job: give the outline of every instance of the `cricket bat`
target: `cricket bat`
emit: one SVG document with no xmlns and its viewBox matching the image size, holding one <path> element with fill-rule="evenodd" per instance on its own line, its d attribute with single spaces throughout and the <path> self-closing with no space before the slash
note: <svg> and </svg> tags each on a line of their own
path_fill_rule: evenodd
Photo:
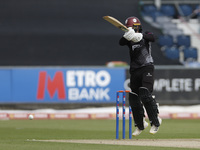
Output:
<svg viewBox="0 0 200 150">
<path fill-rule="evenodd" d="M 129 30 L 126 26 L 119 21 L 113 17 L 109 16 L 104 16 L 103 19 L 104 19 L 112 24 L 123 31 L 126 32 Z"/>
</svg>

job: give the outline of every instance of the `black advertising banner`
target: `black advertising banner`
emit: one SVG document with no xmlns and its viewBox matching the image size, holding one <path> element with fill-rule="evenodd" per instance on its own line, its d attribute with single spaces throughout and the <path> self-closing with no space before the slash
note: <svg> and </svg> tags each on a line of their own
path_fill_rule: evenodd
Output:
<svg viewBox="0 0 200 150">
<path fill-rule="evenodd" d="M 159 66 L 155 67 L 155 73 L 154 90 L 153 94 L 155 95 L 157 101 L 161 104 L 199 104 L 200 102 L 200 68 L 192 68 L 172 67 L 157 67 Z M 127 88 L 129 83 L 129 79 L 130 75 L 127 69 L 127 79 L 125 83 L 125 87 Z"/>
</svg>

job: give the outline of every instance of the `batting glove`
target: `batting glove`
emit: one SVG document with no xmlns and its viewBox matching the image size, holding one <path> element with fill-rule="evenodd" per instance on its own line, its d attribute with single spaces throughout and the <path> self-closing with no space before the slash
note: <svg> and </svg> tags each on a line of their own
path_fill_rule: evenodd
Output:
<svg viewBox="0 0 200 150">
<path fill-rule="evenodd" d="M 143 34 L 139 33 L 135 33 L 132 39 L 130 39 L 134 42 L 138 42 L 142 40 L 143 36 Z"/>
<path fill-rule="evenodd" d="M 126 32 L 125 33 L 123 36 L 126 40 L 131 41 L 134 37 L 135 32 L 131 27 L 127 28 L 130 30 Z"/>
</svg>

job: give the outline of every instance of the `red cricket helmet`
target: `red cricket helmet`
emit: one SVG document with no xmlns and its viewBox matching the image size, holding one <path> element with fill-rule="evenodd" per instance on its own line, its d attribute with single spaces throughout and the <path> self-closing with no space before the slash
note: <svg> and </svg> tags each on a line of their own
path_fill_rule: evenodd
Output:
<svg viewBox="0 0 200 150">
<path fill-rule="evenodd" d="M 125 22 L 125 24 L 127 27 L 131 27 L 136 31 L 142 32 L 142 28 L 140 20 L 136 17 L 132 16 L 132 17 L 127 18 Z"/>
</svg>

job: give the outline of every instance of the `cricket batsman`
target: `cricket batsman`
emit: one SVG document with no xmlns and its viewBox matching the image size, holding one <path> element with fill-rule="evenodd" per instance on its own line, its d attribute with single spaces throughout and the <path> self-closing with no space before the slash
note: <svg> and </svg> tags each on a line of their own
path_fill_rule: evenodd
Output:
<svg viewBox="0 0 200 150">
<path fill-rule="evenodd" d="M 130 85 L 131 91 L 129 94 L 129 103 L 131 107 L 135 125 L 136 128 L 132 135 L 135 136 L 139 135 L 148 125 L 148 122 L 145 121 L 145 116 L 144 109 L 145 107 L 151 126 L 150 133 L 155 135 L 158 131 L 162 121 L 162 119 L 158 117 L 158 107 L 155 100 L 152 95 L 154 82 L 154 64 L 153 59 L 151 55 L 151 42 L 155 42 L 155 37 L 153 33 L 147 31 L 144 33 L 142 32 L 142 28 L 140 20 L 136 17 L 128 17 L 125 22 L 126 27 L 130 30 L 126 32 L 120 40 L 119 43 L 122 46 L 128 46 L 129 50 L 130 58 L 130 69 L 129 71 L 131 76 L 130 79 Z"/>
</svg>

